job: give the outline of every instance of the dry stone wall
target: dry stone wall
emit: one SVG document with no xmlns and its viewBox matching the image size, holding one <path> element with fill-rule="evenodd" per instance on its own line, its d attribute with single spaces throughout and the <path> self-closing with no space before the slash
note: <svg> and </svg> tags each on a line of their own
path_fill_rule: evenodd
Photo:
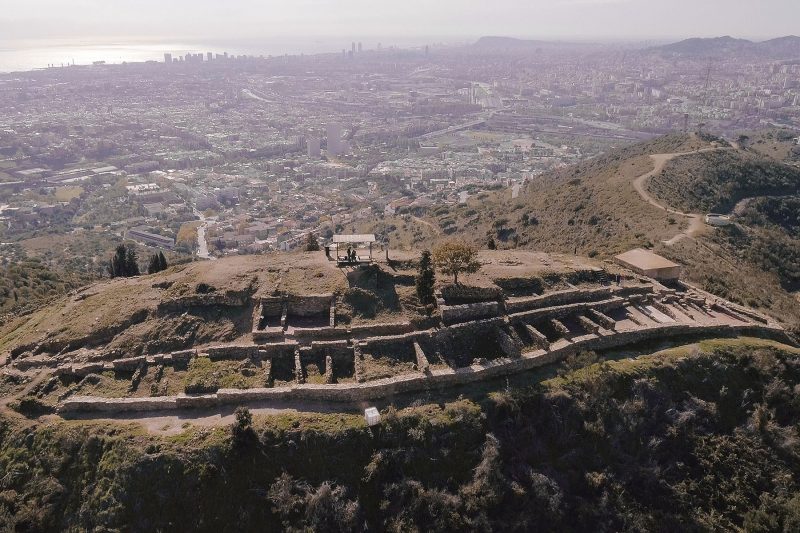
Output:
<svg viewBox="0 0 800 533">
<path fill-rule="evenodd" d="M 700 334 L 715 336 L 737 334 L 746 334 L 777 338 L 783 340 L 784 333 L 781 329 L 764 326 L 708 326 L 681 324 L 669 324 L 646 329 L 622 332 L 609 335 L 585 335 L 552 351 L 536 350 L 522 354 L 519 358 L 505 358 L 457 369 L 436 369 L 427 373 L 420 372 L 364 383 L 351 383 L 335 385 L 323 384 L 302 384 L 273 388 L 237 389 L 220 389 L 216 394 L 151 398 L 116 398 L 72 397 L 65 400 L 59 406 L 59 412 L 92 411 L 124 412 L 135 411 L 152 411 L 225 405 L 235 405 L 258 401 L 325 401 L 350 403 L 375 400 L 398 394 L 419 392 L 468 384 L 477 381 L 521 372 L 559 361 L 571 354 L 586 350 L 603 350 L 660 338 Z"/>
</svg>

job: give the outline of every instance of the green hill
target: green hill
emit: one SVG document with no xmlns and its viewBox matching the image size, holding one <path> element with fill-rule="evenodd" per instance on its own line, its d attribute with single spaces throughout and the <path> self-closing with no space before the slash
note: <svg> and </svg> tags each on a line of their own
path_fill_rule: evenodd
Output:
<svg viewBox="0 0 800 533">
<path fill-rule="evenodd" d="M 687 212 L 716 212 L 729 213 L 738 201 L 744 198 L 756 196 L 800 194 L 800 169 L 783 164 L 775 160 L 740 151 L 717 151 L 689 155 L 669 161 L 663 171 L 650 180 L 648 188 L 653 195 L 672 206 Z"/>
</svg>

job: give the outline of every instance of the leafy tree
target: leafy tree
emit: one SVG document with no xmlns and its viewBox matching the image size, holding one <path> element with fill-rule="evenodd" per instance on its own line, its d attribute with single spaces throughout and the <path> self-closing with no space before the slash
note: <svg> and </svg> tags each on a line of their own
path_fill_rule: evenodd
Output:
<svg viewBox="0 0 800 533">
<path fill-rule="evenodd" d="M 319 251 L 320 247 L 317 239 L 315 235 L 310 232 L 307 236 L 305 247 L 305 251 Z"/>
<path fill-rule="evenodd" d="M 479 271 L 481 267 L 481 263 L 477 259 L 477 249 L 471 245 L 461 241 L 452 241 L 441 244 L 433 250 L 433 260 L 436 267 L 444 273 L 453 276 L 454 283 L 458 285 L 458 277 L 459 273 L 473 273 Z"/>
<path fill-rule="evenodd" d="M 418 273 L 415 280 L 416 292 L 420 302 L 424 305 L 431 305 L 435 303 L 434 291 L 435 277 L 435 272 L 432 260 L 431 252 L 427 250 L 423 250 L 421 254 Z"/>
<path fill-rule="evenodd" d="M 126 261 L 127 251 L 125 245 L 121 244 L 116 249 L 115 254 L 110 261 L 109 268 L 109 274 L 112 278 L 119 277 L 126 277 Z"/>
</svg>

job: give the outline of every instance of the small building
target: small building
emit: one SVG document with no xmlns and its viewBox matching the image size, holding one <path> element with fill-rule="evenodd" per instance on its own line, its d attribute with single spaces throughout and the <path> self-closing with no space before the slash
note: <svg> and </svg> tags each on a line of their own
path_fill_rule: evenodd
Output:
<svg viewBox="0 0 800 533">
<path fill-rule="evenodd" d="M 167 237 L 149 232 L 148 232 L 146 228 L 136 227 L 128 230 L 126 234 L 126 238 L 140 242 L 150 246 L 162 248 L 170 250 L 174 248 L 175 242 L 173 238 Z"/>
<path fill-rule="evenodd" d="M 365 420 L 368 426 L 374 426 L 380 423 L 380 414 L 376 407 L 369 407 L 365 409 L 364 414 Z"/>
<path fill-rule="evenodd" d="M 732 224 L 732 218 L 728 215 L 713 213 L 707 213 L 704 218 L 705 223 L 709 225 L 719 227 L 726 226 Z"/>
<path fill-rule="evenodd" d="M 617 263 L 639 274 L 661 281 L 675 280 L 679 278 L 681 271 L 681 265 L 673 262 L 648 250 L 637 248 L 618 255 L 614 258 Z"/>
</svg>

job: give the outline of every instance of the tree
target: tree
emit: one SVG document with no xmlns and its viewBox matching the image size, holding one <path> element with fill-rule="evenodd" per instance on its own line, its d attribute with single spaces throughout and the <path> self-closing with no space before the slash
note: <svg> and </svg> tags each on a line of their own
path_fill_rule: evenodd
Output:
<svg viewBox="0 0 800 533">
<path fill-rule="evenodd" d="M 125 261 L 125 276 L 129 277 L 134 276 L 138 276 L 140 273 L 138 263 L 138 259 L 137 254 L 134 247 L 130 246 L 127 250 Z"/>
<path fill-rule="evenodd" d="M 309 232 L 307 236 L 305 247 L 305 251 L 319 251 L 320 247 L 316 237 L 313 233 Z"/>
<path fill-rule="evenodd" d="M 235 411 L 235 421 L 231 426 L 232 436 L 236 445 L 243 445 L 254 440 L 256 436 L 252 424 L 253 419 L 252 414 L 248 408 L 243 406 L 238 406 Z"/>
<path fill-rule="evenodd" d="M 435 299 L 434 294 L 435 274 L 431 254 L 429 250 L 424 250 L 421 254 L 418 273 L 415 280 L 416 292 L 420 302 L 425 306 L 435 304 Z"/>
<path fill-rule="evenodd" d="M 154 274 L 160 271 L 160 266 L 158 256 L 157 254 L 153 254 L 150 258 L 148 265 L 147 272 L 149 274 Z"/>
<path fill-rule="evenodd" d="M 114 255 L 110 261 L 108 267 L 109 274 L 112 278 L 117 277 L 126 277 L 137 276 L 140 274 L 137 255 L 134 246 L 126 247 L 123 243 L 117 247 Z"/>
<path fill-rule="evenodd" d="M 124 244 L 120 244 L 116 249 L 115 254 L 112 258 L 109 265 L 109 274 L 112 278 L 119 277 L 126 277 L 127 275 L 126 263 L 127 255 L 127 250 Z"/>
<path fill-rule="evenodd" d="M 453 276 L 454 283 L 458 285 L 458 277 L 459 273 L 473 273 L 479 271 L 481 267 L 481 263 L 477 259 L 477 251 L 475 247 L 462 241 L 451 241 L 440 245 L 433 250 L 433 261 L 437 268 L 444 273 Z"/>
<path fill-rule="evenodd" d="M 153 254 L 150 258 L 147 270 L 148 274 L 153 274 L 162 271 L 166 269 L 168 265 L 165 257 L 162 251 L 157 254 Z"/>
</svg>

